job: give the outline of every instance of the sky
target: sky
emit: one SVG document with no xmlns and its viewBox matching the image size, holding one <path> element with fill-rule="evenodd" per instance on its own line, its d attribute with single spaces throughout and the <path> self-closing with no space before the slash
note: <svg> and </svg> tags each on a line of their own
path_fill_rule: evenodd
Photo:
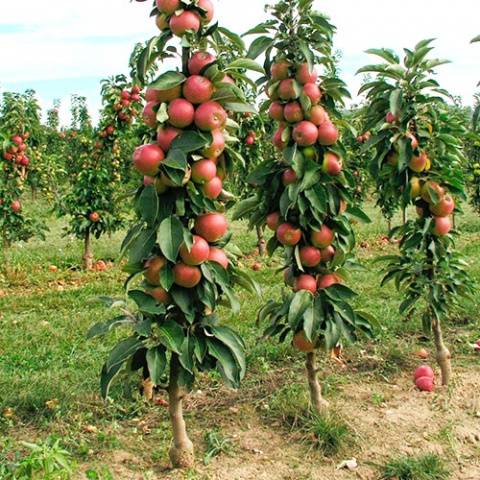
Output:
<svg viewBox="0 0 480 480">
<path fill-rule="evenodd" d="M 81 2 L 60 0 L 39 1 L 35 0 L 22 0 L 21 16 L 18 3 L 8 0 L 0 0 L 0 91 L 22 91 L 28 88 L 36 90 L 43 110 L 50 108 L 55 98 L 62 99 L 61 118 L 64 124 L 69 121 L 69 96 L 74 93 L 87 96 L 93 118 L 97 118 L 100 105 L 100 79 L 120 73 L 128 74 L 128 59 L 135 43 L 145 41 L 158 32 L 149 15 L 153 1 L 140 2 L 125 0 L 85 0 Z M 399 2 L 384 0 L 315 0 L 316 9 L 327 14 L 338 28 L 334 46 L 343 53 L 340 68 L 354 98 L 361 82 L 361 76 L 355 76 L 357 68 L 377 60 L 363 52 L 369 48 L 391 47 L 399 53 L 403 47 L 412 47 L 423 38 L 436 38 L 434 56 L 450 59 L 453 63 L 439 68 L 438 81 L 454 95 L 461 96 L 465 104 L 471 104 L 480 76 L 480 44 L 469 44 L 470 40 L 480 33 L 480 0 L 458 0 L 454 3 L 443 0 L 403 0 Z M 265 19 L 264 0 L 214 0 L 218 20 L 226 27 L 240 34 Z"/>
</svg>

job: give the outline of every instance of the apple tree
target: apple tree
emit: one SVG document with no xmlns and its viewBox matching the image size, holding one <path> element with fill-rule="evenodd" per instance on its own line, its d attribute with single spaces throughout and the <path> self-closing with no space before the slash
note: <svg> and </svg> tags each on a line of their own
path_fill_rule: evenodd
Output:
<svg viewBox="0 0 480 480">
<path fill-rule="evenodd" d="M 103 367 L 101 378 L 102 396 L 108 397 L 111 382 L 124 368 L 128 372 L 142 371 L 144 380 L 167 392 L 173 436 L 170 458 L 175 467 L 191 467 L 194 461 L 194 447 L 188 436 L 183 415 L 183 401 L 190 390 L 198 373 L 216 369 L 229 386 L 237 388 L 245 373 L 244 342 L 233 329 L 221 325 L 217 310 L 218 304 L 226 304 L 236 313 L 240 306 L 232 290 L 235 284 L 257 291 L 248 276 L 237 269 L 226 216 L 222 177 L 231 171 L 237 158 L 236 124 L 229 115 L 252 110 L 232 78 L 242 78 L 246 69 L 263 70 L 253 60 L 238 58 L 226 64 L 214 53 L 217 42 L 229 42 L 232 33 L 216 24 L 210 24 L 213 17 L 213 6 L 210 0 L 156 0 L 153 12 L 161 31 L 138 56 L 136 75 L 141 84 L 145 84 L 158 64 L 165 67 L 163 60 L 171 55 L 181 57 L 181 67 L 163 70 L 149 85 L 144 95 L 147 102 L 142 115 L 147 128 L 144 143 L 135 150 L 132 163 L 141 177 L 137 181 L 141 184 L 134 198 L 136 218 L 122 245 L 122 255 L 129 257 L 125 270 L 131 275 L 126 283 L 127 302 L 122 307 L 122 315 L 109 322 L 92 327 L 91 335 L 102 334 L 119 325 L 129 326 L 132 332 L 113 349 Z"/>
<path fill-rule="evenodd" d="M 279 246 L 284 248 L 284 280 L 291 290 L 278 300 L 270 300 L 259 312 L 259 321 L 271 320 L 264 336 L 278 336 L 281 342 L 293 337 L 293 346 L 306 354 L 306 365 L 312 407 L 318 411 L 327 407 L 317 376 L 316 356 L 319 349 L 334 350 L 342 340 L 354 341 L 359 333 L 371 334 L 370 316 L 354 309 L 350 303 L 355 294 L 346 284 L 349 270 L 354 264 L 353 252 L 355 240 L 351 219 L 368 220 L 365 214 L 352 204 L 352 190 L 355 183 L 351 173 L 345 169 L 346 151 L 340 139 L 339 127 L 344 125 L 340 108 L 348 92 L 343 81 L 337 77 L 332 42 L 335 28 L 325 16 L 312 10 L 313 1 L 282 1 L 269 9 L 273 17 L 247 33 L 259 35 L 250 46 L 249 57 L 255 58 L 264 52 L 266 75 L 263 79 L 268 100 L 263 106 L 279 125 L 272 138 L 278 154 L 264 160 L 249 176 L 250 183 L 258 188 L 256 195 L 241 202 L 236 212 L 237 217 L 249 216 L 251 225 L 266 225 L 276 233 L 266 246 L 270 256 Z M 323 66 L 320 76 L 315 65 Z"/>
<path fill-rule="evenodd" d="M 390 237 L 400 239 L 399 254 L 386 257 L 386 274 L 381 284 L 393 282 L 405 294 L 399 311 L 411 318 L 418 312 L 425 330 L 433 333 L 443 384 L 448 384 L 451 376 L 451 355 L 443 340 L 442 322 L 472 291 L 472 284 L 465 269 L 465 264 L 454 248 L 451 215 L 455 209 L 455 197 L 463 199 L 465 195 L 461 168 L 465 160 L 459 144 L 466 131 L 450 114 L 445 99 L 451 97 L 432 76 L 437 67 L 449 62 L 429 57 L 432 39 L 418 42 L 414 49 L 406 49 L 403 60 L 393 51 L 385 49 L 371 49 L 368 53 L 381 57 L 385 62 L 363 67 L 359 72 L 372 72 L 377 76 L 363 89 L 368 92 L 369 104 L 365 126 L 374 133 L 366 145 L 375 149 L 371 169 L 394 201 L 404 208 L 412 204 L 416 206 L 418 217 L 390 230 Z"/>
</svg>

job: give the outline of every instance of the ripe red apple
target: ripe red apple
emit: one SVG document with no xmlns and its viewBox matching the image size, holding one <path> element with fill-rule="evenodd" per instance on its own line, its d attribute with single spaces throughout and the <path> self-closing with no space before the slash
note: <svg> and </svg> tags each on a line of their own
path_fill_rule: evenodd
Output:
<svg viewBox="0 0 480 480">
<path fill-rule="evenodd" d="M 208 182 L 216 177 L 217 171 L 217 167 L 214 161 L 209 159 L 204 159 L 194 163 L 192 167 L 192 180 L 196 183 L 203 184 Z"/>
<path fill-rule="evenodd" d="M 414 380 L 415 382 L 418 378 L 425 377 L 433 379 L 435 376 L 435 374 L 432 368 L 428 365 L 421 365 L 415 370 L 414 375 Z"/>
<path fill-rule="evenodd" d="M 246 145 L 251 146 L 255 144 L 255 138 L 249 135 L 248 135 L 245 140 Z"/>
<path fill-rule="evenodd" d="M 434 224 L 433 231 L 436 235 L 441 236 L 447 235 L 450 231 L 452 228 L 452 223 L 449 217 L 434 217 Z"/>
<path fill-rule="evenodd" d="M 269 229 L 275 232 L 278 228 L 280 224 L 280 213 L 278 212 L 273 212 L 268 215 L 266 219 L 266 223 Z"/>
<path fill-rule="evenodd" d="M 424 151 L 417 156 L 414 156 L 410 159 L 409 166 L 410 169 L 417 173 L 423 172 L 426 168 L 428 161 L 429 161 L 428 156 Z"/>
<path fill-rule="evenodd" d="M 327 263 L 331 261 L 334 258 L 335 254 L 335 248 L 331 245 L 329 245 L 329 246 L 323 249 L 321 249 L 321 262 L 323 263 Z"/>
<path fill-rule="evenodd" d="M 301 290 L 305 290 L 309 291 L 314 294 L 316 293 L 317 289 L 317 282 L 314 276 L 303 274 L 294 279 L 294 291 L 297 292 Z"/>
<path fill-rule="evenodd" d="M 176 137 L 181 133 L 181 130 L 174 127 L 168 126 L 163 126 L 158 130 L 157 137 L 157 143 L 165 153 L 170 149 L 171 144 Z"/>
<path fill-rule="evenodd" d="M 302 121 L 293 128 L 292 136 L 295 142 L 301 147 L 305 147 L 313 145 L 317 141 L 318 137 L 318 130 L 316 126 L 312 122 L 308 121 Z"/>
<path fill-rule="evenodd" d="M 453 199 L 450 195 L 447 195 L 435 205 L 430 207 L 430 211 L 437 217 L 446 217 L 450 215 L 454 211 L 455 207 L 455 203 Z"/>
<path fill-rule="evenodd" d="M 11 161 L 13 158 L 13 154 L 9 152 L 5 152 L 4 154 L 3 152 L 3 158 L 9 161 Z"/>
<path fill-rule="evenodd" d="M 322 94 L 320 88 L 314 83 L 308 83 L 303 86 L 303 93 L 309 98 L 310 98 L 312 105 L 317 105 L 320 101 L 322 97 Z"/>
<path fill-rule="evenodd" d="M 227 256 L 223 250 L 219 248 L 215 247 L 210 247 L 210 251 L 208 260 L 214 262 L 219 263 L 223 268 L 227 269 L 229 265 L 229 261 Z"/>
<path fill-rule="evenodd" d="M 209 242 L 214 243 L 223 237 L 227 233 L 228 225 L 226 217 L 221 213 L 214 212 L 201 215 L 196 218 L 194 228 L 195 228 L 195 232 Z"/>
<path fill-rule="evenodd" d="M 321 255 L 321 251 L 315 247 L 311 246 L 305 246 L 301 248 L 299 253 L 301 264 L 306 267 L 315 267 L 319 265 L 321 261 L 322 257 Z"/>
<path fill-rule="evenodd" d="M 144 275 L 148 283 L 155 286 L 160 285 L 160 273 L 167 263 L 166 259 L 160 256 L 156 256 L 149 259 L 145 264 L 146 271 L 145 269 Z"/>
<path fill-rule="evenodd" d="M 152 102 L 147 102 L 144 108 L 142 115 L 143 120 L 145 124 L 151 128 L 155 128 L 157 125 L 157 114 L 154 110 L 154 109 L 158 104 L 157 102 L 151 101 Z"/>
<path fill-rule="evenodd" d="M 323 224 L 319 231 L 313 231 L 311 234 L 311 240 L 313 245 L 318 248 L 324 249 L 332 244 L 334 240 L 334 231 L 324 224 Z"/>
<path fill-rule="evenodd" d="M 21 204 L 19 200 L 15 200 L 11 202 L 10 206 L 11 210 L 15 213 L 17 213 L 21 212 L 22 208 Z"/>
<path fill-rule="evenodd" d="M 211 131 L 212 137 L 212 143 L 202 151 L 203 155 L 211 159 L 216 159 L 221 156 L 225 148 L 225 138 L 223 132 L 219 129 Z"/>
<path fill-rule="evenodd" d="M 214 91 L 214 87 L 211 81 L 207 78 L 203 76 L 197 75 L 193 75 L 188 77 L 184 84 L 183 89 L 183 94 L 186 99 L 193 104 L 198 105 L 209 101 L 212 96 Z"/>
<path fill-rule="evenodd" d="M 177 263 L 173 268 L 174 280 L 175 284 L 185 288 L 193 288 L 199 284 L 201 280 L 202 276 L 201 271 L 198 267 L 194 266 L 187 265 L 183 263 Z"/>
<path fill-rule="evenodd" d="M 160 164 L 164 160 L 165 156 L 163 150 L 158 145 L 152 144 L 148 144 L 139 147 L 134 151 L 133 160 L 135 168 L 143 175 L 154 176 L 158 173 Z"/>
<path fill-rule="evenodd" d="M 279 102 L 275 101 L 271 103 L 269 110 L 269 116 L 274 120 L 279 121 L 283 121 L 285 120 L 284 113 L 284 109 L 283 105 Z"/>
<path fill-rule="evenodd" d="M 325 275 L 320 275 L 318 278 L 317 285 L 319 289 L 326 289 L 332 286 L 333 285 L 340 283 L 340 281 L 336 274 L 323 274 Z"/>
<path fill-rule="evenodd" d="M 94 223 L 95 223 L 99 222 L 100 218 L 100 215 L 96 212 L 91 212 L 89 215 L 89 220 Z"/>
<path fill-rule="evenodd" d="M 199 15 L 195 12 L 187 10 L 185 10 L 178 15 L 174 14 L 171 18 L 169 24 L 172 32 L 175 36 L 181 37 L 190 31 L 197 32 L 199 31 L 201 23 Z"/>
<path fill-rule="evenodd" d="M 433 181 L 427 181 L 422 187 L 421 196 L 423 200 L 430 204 L 432 204 L 437 200 L 433 198 L 430 191 L 434 191 L 441 201 L 445 194 L 445 189 L 438 184 L 437 182 Z"/>
<path fill-rule="evenodd" d="M 26 156 L 22 156 L 20 160 L 20 165 L 25 166 L 25 167 L 29 165 L 30 161 L 28 157 Z"/>
<path fill-rule="evenodd" d="M 183 262 L 187 265 L 199 265 L 203 263 L 208 260 L 209 255 L 210 251 L 210 247 L 206 240 L 201 237 L 197 235 L 193 235 L 193 243 L 191 249 L 189 250 L 186 244 L 183 244 L 180 249 L 180 256 Z"/>
<path fill-rule="evenodd" d="M 203 193 L 206 198 L 213 200 L 218 198 L 222 192 L 223 188 L 223 183 L 220 178 L 216 176 L 201 187 Z"/>
<path fill-rule="evenodd" d="M 296 79 L 299 83 L 303 84 L 312 83 L 316 83 L 318 76 L 318 72 L 313 67 L 313 70 L 310 70 L 309 65 L 306 63 L 297 66 Z"/>
<path fill-rule="evenodd" d="M 302 232 L 299 228 L 295 227 L 289 223 L 282 223 L 278 228 L 276 232 L 276 236 L 278 240 L 282 245 L 287 246 L 293 246 L 299 243 L 302 237 Z"/>
<path fill-rule="evenodd" d="M 214 101 L 211 101 L 204 103 L 198 107 L 195 113 L 195 125 L 200 129 L 206 131 L 211 131 L 220 129 L 224 127 L 227 120 L 227 113 L 220 104 Z"/>
<path fill-rule="evenodd" d="M 388 112 L 385 119 L 387 123 L 392 124 L 398 119 L 396 117 L 392 112 Z"/>
<path fill-rule="evenodd" d="M 156 287 L 158 288 L 154 288 L 146 289 L 145 291 L 148 295 L 152 296 L 157 302 L 157 303 L 166 305 L 171 303 L 171 298 L 169 294 L 166 290 L 161 287 Z"/>
<path fill-rule="evenodd" d="M 19 145 L 23 144 L 23 138 L 21 136 L 17 135 L 16 135 L 11 138 L 11 139 L 14 144 L 18 146 L 21 146 Z"/>
<path fill-rule="evenodd" d="M 216 57 L 210 53 L 205 51 L 199 51 L 191 56 L 188 64 L 188 68 L 190 75 L 200 75 L 201 71 L 208 65 L 212 64 L 216 61 Z"/>
<path fill-rule="evenodd" d="M 283 113 L 285 120 L 291 123 L 296 123 L 301 122 L 304 118 L 303 111 L 301 105 L 296 101 L 286 104 L 284 108 Z"/>
<path fill-rule="evenodd" d="M 296 81 L 292 79 L 285 79 L 280 82 L 278 89 L 278 94 L 281 99 L 286 100 L 293 100 L 299 98 L 299 93 L 297 87 Z"/>
<path fill-rule="evenodd" d="M 192 124 L 194 119 L 195 111 L 193 104 L 183 98 L 179 98 L 174 100 L 169 104 L 168 108 L 169 122 L 175 127 L 180 128 L 184 128 Z"/>
<path fill-rule="evenodd" d="M 335 125 L 329 120 L 327 120 L 321 124 L 318 128 L 318 142 L 320 145 L 327 146 L 334 145 L 332 144 L 336 143 L 339 137 L 339 132 Z"/>
<path fill-rule="evenodd" d="M 283 133 L 286 129 L 286 125 L 280 125 L 274 134 L 272 140 L 272 142 L 276 148 L 281 149 L 285 148 L 286 144 L 286 143 L 282 138 Z"/>
<path fill-rule="evenodd" d="M 322 170 L 329 175 L 334 176 L 341 174 L 343 163 L 342 158 L 336 154 L 332 152 L 326 152 L 324 156 L 324 162 L 323 160 Z"/>
<path fill-rule="evenodd" d="M 159 11 L 166 14 L 167 15 L 172 15 L 177 10 L 181 8 L 181 4 L 180 0 L 156 0 L 156 5 Z"/>
<path fill-rule="evenodd" d="M 209 24 L 212 20 L 214 16 L 214 6 L 211 0 L 199 0 L 198 5 L 198 6 L 204 10 L 205 10 L 205 22 Z"/>
<path fill-rule="evenodd" d="M 282 176 L 282 182 L 284 186 L 287 186 L 292 184 L 296 182 L 298 179 L 296 172 L 291 168 L 287 168 L 283 173 Z"/>
<path fill-rule="evenodd" d="M 286 61 L 280 61 L 271 65 L 271 76 L 274 81 L 279 81 L 283 80 L 288 79 L 289 75 L 289 69 L 290 65 L 291 64 Z"/>
<path fill-rule="evenodd" d="M 308 118 L 314 125 L 319 126 L 328 121 L 329 121 L 329 117 L 327 112 L 326 111 L 323 107 L 319 105 L 316 105 L 311 108 Z"/>
<path fill-rule="evenodd" d="M 180 97 L 182 92 L 182 88 L 181 84 L 166 90 L 161 90 L 149 88 L 146 91 L 145 96 L 145 100 L 150 103 L 151 101 L 159 103 L 165 102 L 169 102 L 175 99 Z"/>
<path fill-rule="evenodd" d="M 434 378 L 430 378 L 430 377 L 425 376 L 423 377 L 419 377 L 415 382 L 415 384 L 419 390 L 423 391 L 432 392 L 435 388 L 435 383 Z"/>
</svg>

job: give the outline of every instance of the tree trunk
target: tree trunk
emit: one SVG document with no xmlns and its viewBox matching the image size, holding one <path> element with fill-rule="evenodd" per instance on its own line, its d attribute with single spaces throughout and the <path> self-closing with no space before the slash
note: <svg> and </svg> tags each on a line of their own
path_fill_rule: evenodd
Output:
<svg viewBox="0 0 480 480">
<path fill-rule="evenodd" d="M 262 227 L 258 226 L 257 225 L 256 230 L 258 242 L 257 244 L 259 252 L 259 255 L 263 257 L 265 255 L 266 251 L 266 243 L 264 237 L 264 230 Z"/>
<path fill-rule="evenodd" d="M 456 216 L 454 212 L 452 214 L 452 225 L 454 230 L 456 230 Z"/>
<path fill-rule="evenodd" d="M 93 265 L 93 256 L 91 248 L 91 238 L 90 229 L 88 229 L 85 236 L 84 243 L 84 253 L 82 258 L 83 262 L 83 268 L 87 270 L 91 270 Z"/>
<path fill-rule="evenodd" d="M 441 370 L 442 385 L 448 385 L 451 377 L 452 372 L 451 363 L 451 354 L 448 348 L 445 346 L 441 327 L 440 322 L 435 319 L 432 323 L 432 329 L 433 331 L 436 349 L 436 359 L 439 366 Z"/>
<path fill-rule="evenodd" d="M 182 387 L 178 385 L 178 371 L 179 363 L 178 356 L 173 353 L 171 358 L 170 367 L 170 375 L 168 391 L 169 397 L 169 412 L 173 435 L 173 443 L 169 451 L 169 456 L 174 468 L 191 468 L 194 464 L 194 451 L 193 444 L 187 434 L 185 422 L 183 416 L 183 399 L 185 395 L 185 391 Z"/>
<path fill-rule="evenodd" d="M 408 219 L 408 217 L 406 209 L 403 209 L 402 212 L 402 217 L 403 225 L 405 225 L 407 223 Z"/>
<path fill-rule="evenodd" d="M 307 375 L 309 386 L 311 402 L 312 407 L 319 413 L 323 412 L 327 408 L 329 404 L 322 396 L 321 387 L 318 381 L 317 375 L 316 360 L 316 352 L 307 353 L 306 365 Z"/>
<path fill-rule="evenodd" d="M 393 219 L 389 218 L 387 220 L 387 226 L 388 232 L 390 232 L 392 228 L 392 220 Z"/>
</svg>

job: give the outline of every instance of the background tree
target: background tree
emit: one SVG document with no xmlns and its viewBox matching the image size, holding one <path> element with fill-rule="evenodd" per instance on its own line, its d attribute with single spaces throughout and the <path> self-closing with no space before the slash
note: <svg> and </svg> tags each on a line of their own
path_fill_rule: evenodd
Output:
<svg viewBox="0 0 480 480">
<path fill-rule="evenodd" d="M 129 371 L 143 370 L 144 378 L 168 392 L 173 438 L 170 457 L 174 467 L 191 467 L 194 459 L 193 445 L 187 434 L 183 413 L 183 400 L 192 386 L 197 373 L 216 368 L 229 386 L 238 386 L 245 373 L 244 343 L 232 329 L 220 325 L 216 310 L 219 303 L 226 303 L 237 313 L 239 306 L 232 289 L 236 283 L 254 289 L 247 276 L 234 267 L 225 209 L 222 176 L 230 172 L 238 157 L 235 121 L 231 122 L 226 113 L 251 111 L 242 92 L 231 78 L 243 78 L 245 69 L 263 70 L 254 61 L 240 58 L 228 63 L 207 50 L 219 43 L 227 44 L 234 35 L 216 24 L 209 25 L 213 15 L 213 6 L 209 0 L 173 1 L 157 0 L 154 11 L 161 34 L 149 41 L 145 50 L 137 54 L 136 76 L 143 84 L 150 77 L 150 67 L 173 55 L 182 58 L 181 69 L 164 71 L 151 83 L 145 93 L 146 105 L 142 116 L 148 128 L 144 145 L 137 148 L 133 157 L 134 166 L 145 178 L 135 197 L 136 221 L 125 238 L 122 251 L 129 254 L 126 270 L 132 274 L 126 284 L 129 299 L 137 305 L 135 309 L 126 308 L 122 317 L 93 328 L 91 334 L 104 333 L 116 325 L 129 324 L 134 333 L 115 347 L 104 366 L 101 377 L 102 393 L 106 398 L 112 380 L 125 365 Z M 181 39 L 181 50 L 171 41 L 174 36 Z M 134 288 L 132 281 L 143 278 Z"/>
<path fill-rule="evenodd" d="M 271 319 L 271 323 L 265 332 L 265 336 L 278 336 L 282 342 L 293 334 L 293 345 L 307 355 L 306 365 L 312 405 L 318 412 L 326 406 L 317 377 L 316 357 L 318 348 L 324 347 L 328 352 L 338 345 L 341 339 L 354 340 L 358 331 L 371 333 L 367 315 L 353 310 L 349 302 L 356 294 L 343 284 L 353 261 L 355 238 L 350 219 L 368 220 L 363 212 L 352 205 L 352 192 L 355 182 L 351 174 L 343 168 L 347 153 L 341 141 L 338 126 L 346 126 L 338 107 L 348 95 L 344 82 L 337 77 L 336 62 L 332 50 L 332 40 L 335 28 L 326 17 L 312 10 L 313 1 L 280 1 L 269 9 L 273 18 L 246 33 L 259 35 L 250 46 L 249 57 L 254 58 L 265 52 L 265 91 L 269 98 L 264 107 L 269 109 L 270 117 L 280 123 L 272 141 L 278 150 L 276 157 L 267 158 L 250 176 L 250 182 L 258 188 L 258 194 L 240 204 L 236 216 L 250 216 L 251 225 L 267 225 L 276 233 L 266 246 L 271 255 L 281 245 L 285 250 L 285 283 L 294 290 L 279 301 L 270 300 L 260 311 L 259 320 Z M 316 63 L 324 67 L 320 77 L 315 68 Z"/>
<path fill-rule="evenodd" d="M 420 309 L 424 329 L 428 332 L 433 331 L 437 353 L 437 360 L 442 372 L 442 384 L 448 384 L 451 374 L 450 353 L 444 344 L 441 323 L 460 300 L 472 291 L 472 284 L 454 247 L 453 237 L 449 234 L 452 227 L 450 216 L 456 207 L 452 195 L 465 198 L 461 165 L 465 162 L 459 139 L 466 133 L 449 111 L 444 99 L 450 96 L 433 77 L 434 69 L 448 61 L 428 58 L 432 40 L 418 42 L 413 50 L 406 49 L 403 61 L 390 49 L 373 49 L 368 52 L 384 59 L 385 63 L 365 66 L 359 72 L 375 72 L 376 78 L 364 87 L 370 102 L 365 126 L 374 133 L 366 146 L 375 146 L 375 156 L 372 161 L 372 170 L 393 200 L 404 208 L 413 203 L 417 208 L 418 218 L 392 230 L 390 236 L 400 238 L 400 253 L 386 258 L 388 263 L 383 284 L 392 281 L 405 295 L 400 307 L 400 312 L 411 317 Z"/>
</svg>

